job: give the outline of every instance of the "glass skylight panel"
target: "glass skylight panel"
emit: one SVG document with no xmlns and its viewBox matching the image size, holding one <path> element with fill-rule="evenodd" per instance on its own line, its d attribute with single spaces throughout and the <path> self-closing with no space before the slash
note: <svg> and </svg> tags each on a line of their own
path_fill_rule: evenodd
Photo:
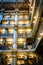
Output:
<svg viewBox="0 0 43 65">
<path fill-rule="evenodd" d="M 24 0 L 18 0 L 18 2 L 24 2 Z"/>
<path fill-rule="evenodd" d="M 16 2 L 16 0 L 3 0 L 5 2 Z M 18 2 L 24 2 L 24 0 L 18 0 Z M 2 0 L 0 0 L 1 2 Z"/>
</svg>

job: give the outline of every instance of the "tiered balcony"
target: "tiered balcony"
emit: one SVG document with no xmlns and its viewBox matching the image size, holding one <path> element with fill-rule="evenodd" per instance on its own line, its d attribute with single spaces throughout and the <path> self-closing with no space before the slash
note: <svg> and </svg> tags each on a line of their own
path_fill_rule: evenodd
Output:
<svg viewBox="0 0 43 65">
<path fill-rule="evenodd" d="M 4 25 L 0 24 L 0 28 L 7 27 L 5 28 L 11 27 L 9 28 L 13 27 L 14 29 L 14 25 L 8 24 L 2 24 Z"/>
<path fill-rule="evenodd" d="M 26 38 L 26 37 L 31 37 L 29 36 L 31 33 L 32 31 L 30 23 L 28 13 L 25 12 L 25 14 L 23 14 L 24 12 L 22 13 L 20 12 L 20 13 L 15 13 L 15 12 L 14 13 L 9 13 L 7 12 L 7 13 L 3 13 L 2 15 L 3 15 L 2 21 L 0 22 L 0 27 L 1 27 L 0 32 L 1 33 L 0 36 L 2 39 L 3 37 L 7 39 L 7 38 L 14 38 L 14 41 L 9 40 L 5 42 L 7 44 L 7 47 L 11 50 L 11 49 L 16 49 L 20 47 L 22 49 L 22 48 L 27 49 L 25 45 L 26 44 L 26 39 L 23 41 L 23 39 L 21 40 L 19 39 L 20 41 L 17 41 L 17 38 Z M 14 28 L 17 28 L 17 30 L 15 30 Z M 17 32 L 17 35 L 16 35 L 16 32 Z M 16 17 L 18 17 L 18 19 Z M 16 15 L 18 15 L 16 16 Z M 3 29 L 3 28 L 5 28 Z M 21 14 L 20 13 L 21 13 Z M 17 19 L 17 20 L 16 20 Z M 2 29 L 2 30 L 1 29 Z M 17 46 L 18 45 L 18 46 Z"/>
<path fill-rule="evenodd" d="M 26 38 L 18 38 L 18 44 L 17 42 L 18 47 L 16 48 L 20 49 L 23 49 L 24 45 L 25 47 L 26 42 Z"/>
<path fill-rule="evenodd" d="M 19 28 L 18 31 L 18 37 L 30 37 L 32 32 L 32 29 L 30 28 L 25 28 L 27 29 L 23 28 Z"/>
<path fill-rule="evenodd" d="M 31 36 L 32 32 L 28 33 L 21 33 L 23 34 L 18 33 L 18 37 L 28 37 L 32 36 L 32 34 Z"/>
<path fill-rule="evenodd" d="M 12 37 L 11 39 L 10 37 L 8 38 L 0 38 L 0 42 L 1 48 L 3 46 L 4 48 L 6 45 L 6 48 L 3 49 L 8 49 L 9 48 L 10 50 L 9 45 L 11 47 L 12 46 L 14 42 L 12 41 L 14 41 Z M 5 46 L 4 46 L 4 45 L 5 45 Z"/>
<path fill-rule="evenodd" d="M 25 15 L 21 14 L 20 16 L 19 14 L 19 20 L 28 20 L 29 18 L 29 17 L 26 13 Z"/>
<path fill-rule="evenodd" d="M 30 26 L 30 23 L 28 13 L 24 15 L 23 13 L 21 14 L 17 13 L 19 14 L 18 17 L 18 19 L 20 20 L 16 21 L 15 16 L 15 12 L 10 14 L 8 13 L 0 14 L 2 19 L 1 18 L 0 20 L 2 20 L 2 24 L 7 25 L 5 26 L 9 25 L 14 26 L 12 25 L 19 26 L 27 26 L 25 27 Z M 24 24 L 24 22 L 25 22 L 25 23 Z"/>
<path fill-rule="evenodd" d="M 13 37 L 14 32 L 14 28 L 8 28 L 8 29 L 4 27 L 5 28 L 1 27 L 3 28 L 0 28 L 0 37 L 5 37 L 3 38 L 9 37 Z"/>
<path fill-rule="evenodd" d="M 19 20 L 18 23 L 18 27 L 27 27 L 31 25 L 31 23 L 28 19 L 26 20 Z"/>
</svg>

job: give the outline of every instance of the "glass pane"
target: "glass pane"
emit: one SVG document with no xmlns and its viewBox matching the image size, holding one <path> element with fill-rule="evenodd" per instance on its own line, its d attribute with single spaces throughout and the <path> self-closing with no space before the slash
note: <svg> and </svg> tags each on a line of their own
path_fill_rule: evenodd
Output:
<svg viewBox="0 0 43 65">
<path fill-rule="evenodd" d="M 18 0 L 18 2 L 24 2 L 24 0 Z"/>
</svg>

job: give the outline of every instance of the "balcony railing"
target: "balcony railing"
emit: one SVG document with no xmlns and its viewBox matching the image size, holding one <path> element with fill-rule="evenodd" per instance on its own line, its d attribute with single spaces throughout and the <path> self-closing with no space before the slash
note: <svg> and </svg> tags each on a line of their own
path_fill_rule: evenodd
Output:
<svg viewBox="0 0 43 65">
<path fill-rule="evenodd" d="M 0 26 L 1 28 L 6 27 L 14 27 L 14 25 L 20 27 L 27 27 L 31 25 L 31 23 L 27 24 L 21 24 L 15 23 L 13 24 L 0 24 Z"/>
<path fill-rule="evenodd" d="M 28 20 L 29 18 L 29 16 L 25 17 L 21 17 L 21 19 L 19 16 L 19 20 Z"/>
<path fill-rule="evenodd" d="M 0 34 L 0 37 L 3 38 L 4 37 L 5 38 L 9 37 L 13 37 L 13 34 Z"/>
<path fill-rule="evenodd" d="M 0 50 L 0 52 L 12 52 L 12 50 Z"/>
<path fill-rule="evenodd" d="M 14 27 L 14 25 L 8 24 L 0 24 L 0 28 L 7 27 Z"/>
<path fill-rule="evenodd" d="M 31 22 L 27 24 L 18 24 L 18 26 L 23 27 L 27 27 L 31 25 Z"/>
<path fill-rule="evenodd" d="M 28 33 L 21 33 L 23 34 L 18 33 L 18 37 L 27 37 L 31 36 L 31 34 L 32 32 Z"/>
</svg>

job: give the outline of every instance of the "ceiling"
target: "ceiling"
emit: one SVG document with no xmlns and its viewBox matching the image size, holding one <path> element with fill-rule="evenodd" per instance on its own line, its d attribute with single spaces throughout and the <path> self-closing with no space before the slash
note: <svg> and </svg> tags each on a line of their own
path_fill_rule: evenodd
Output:
<svg viewBox="0 0 43 65">
<path fill-rule="evenodd" d="M 29 0 L 9 0 L 11 1 L 7 0 L 2 0 L 4 1 L 0 2 L 0 8 L 4 7 L 6 9 L 15 9 L 16 7 L 20 9 L 24 9 L 22 10 L 26 9 L 29 9 L 29 5 L 27 4 L 29 4 Z"/>
</svg>

